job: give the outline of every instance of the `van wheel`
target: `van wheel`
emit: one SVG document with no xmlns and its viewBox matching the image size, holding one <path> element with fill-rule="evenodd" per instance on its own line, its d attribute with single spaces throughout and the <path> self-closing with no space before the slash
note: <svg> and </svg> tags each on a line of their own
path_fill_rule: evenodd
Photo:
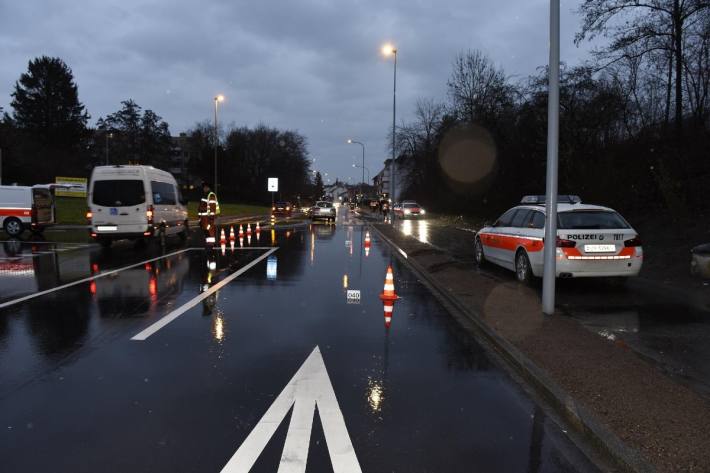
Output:
<svg viewBox="0 0 710 473">
<path fill-rule="evenodd" d="M 478 236 L 475 241 L 474 250 L 474 258 L 476 263 L 479 267 L 485 265 L 486 261 L 482 244 Z"/>
<path fill-rule="evenodd" d="M 515 259 L 515 263 L 516 277 L 519 282 L 527 284 L 531 282 L 532 277 L 532 273 L 529 259 L 525 251 L 521 249 L 517 253 Z"/>
<path fill-rule="evenodd" d="M 5 219 L 4 226 L 5 231 L 9 236 L 14 238 L 17 237 L 23 233 L 24 229 L 22 222 L 16 218 L 13 217 Z"/>
</svg>

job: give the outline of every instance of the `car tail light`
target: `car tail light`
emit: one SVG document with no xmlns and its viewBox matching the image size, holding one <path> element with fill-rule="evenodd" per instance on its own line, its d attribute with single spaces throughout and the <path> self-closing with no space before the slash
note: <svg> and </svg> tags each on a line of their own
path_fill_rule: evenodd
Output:
<svg viewBox="0 0 710 473">
<path fill-rule="evenodd" d="M 272 207 L 272 211 L 275 211 L 276 209 L 276 207 Z"/>
<path fill-rule="evenodd" d="M 560 248 L 574 248 L 576 245 L 576 241 L 564 239 L 562 239 L 558 237 L 556 246 Z"/>
<path fill-rule="evenodd" d="M 642 244 L 641 239 L 637 236 L 633 238 L 628 240 L 624 240 L 624 246 L 627 247 L 637 247 L 642 246 Z"/>
<path fill-rule="evenodd" d="M 146 215 L 148 222 L 148 224 L 153 224 L 154 220 L 154 207 L 151 205 L 147 206 Z"/>
</svg>

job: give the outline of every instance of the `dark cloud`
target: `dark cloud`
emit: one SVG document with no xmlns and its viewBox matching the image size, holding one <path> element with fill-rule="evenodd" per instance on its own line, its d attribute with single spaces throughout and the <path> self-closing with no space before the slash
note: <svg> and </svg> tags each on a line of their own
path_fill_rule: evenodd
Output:
<svg viewBox="0 0 710 473">
<path fill-rule="evenodd" d="M 297 130 L 307 136 L 316 166 L 334 176 L 358 178 L 359 172 L 350 166 L 360 155 L 359 147 L 344 144 L 350 135 L 368 144 L 367 165 L 374 176 L 386 155 L 386 135 L 391 126 L 392 62 L 379 54 L 380 45 L 388 39 L 398 45 L 398 119 L 408 119 L 419 96 L 444 100 L 451 61 L 457 52 L 471 48 L 483 50 L 512 77 L 524 77 L 547 62 L 548 0 L 463 0 L 378 2 L 369 0 L 217 1 L 71 1 L 36 0 L 31 2 L 3 2 L 0 24 L 0 47 L 3 51 L 3 66 L 0 70 L 0 105 L 8 109 L 13 85 L 31 58 L 44 54 L 61 57 L 73 68 L 82 99 L 94 119 L 116 110 L 121 100 L 132 98 L 169 121 L 173 133 L 184 131 L 198 121 L 211 118 L 213 95 L 223 93 L 227 98 L 220 111 L 222 122 L 252 125 L 260 123 Z M 580 20 L 572 13 L 580 0 L 562 0 L 562 59 L 575 64 L 586 54 L 571 44 Z"/>
</svg>

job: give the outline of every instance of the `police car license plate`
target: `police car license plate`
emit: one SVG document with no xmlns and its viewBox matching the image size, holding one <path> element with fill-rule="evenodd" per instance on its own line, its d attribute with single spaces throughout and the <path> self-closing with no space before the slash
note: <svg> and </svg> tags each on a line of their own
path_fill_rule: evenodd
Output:
<svg viewBox="0 0 710 473">
<path fill-rule="evenodd" d="M 616 250 L 616 246 L 612 244 L 610 246 L 609 244 L 605 245 L 596 245 L 592 244 L 594 245 L 584 245 L 584 251 L 589 253 L 590 252 L 615 252 Z"/>
</svg>

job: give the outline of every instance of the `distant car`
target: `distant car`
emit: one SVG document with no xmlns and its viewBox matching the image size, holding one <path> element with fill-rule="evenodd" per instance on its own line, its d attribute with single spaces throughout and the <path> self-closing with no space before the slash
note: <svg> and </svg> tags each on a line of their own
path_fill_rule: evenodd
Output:
<svg viewBox="0 0 710 473">
<path fill-rule="evenodd" d="M 392 208 L 397 216 L 404 218 L 408 218 L 424 216 L 426 213 L 424 209 L 415 201 L 404 201 L 402 203 Z"/>
<path fill-rule="evenodd" d="M 291 217 L 293 208 L 291 203 L 283 201 L 284 202 L 277 202 L 273 205 L 272 210 L 272 215 L 277 215 Z"/>
<path fill-rule="evenodd" d="M 561 278 L 584 277 L 622 277 L 637 276 L 642 266 L 643 258 L 642 244 L 638 234 L 620 214 L 610 208 L 593 205 L 583 205 L 578 196 L 559 196 L 558 207 L 556 254 L 556 276 Z M 525 196 L 519 205 L 507 211 L 492 225 L 482 228 L 476 235 L 474 257 L 479 265 L 489 262 L 514 271 L 518 280 L 522 282 L 529 282 L 533 276 L 540 277 L 543 273 L 543 259 L 545 216 L 544 196 Z"/>
<path fill-rule="evenodd" d="M 319 201 L 313 208 L 311 214 L 311 218 L 313 221 L 318 220 L 325 220 L 329 222 L 331 221 L 334 222 L 336 218 L 336 210 L 332 202 L 326 201 Z"/>
</svg>

